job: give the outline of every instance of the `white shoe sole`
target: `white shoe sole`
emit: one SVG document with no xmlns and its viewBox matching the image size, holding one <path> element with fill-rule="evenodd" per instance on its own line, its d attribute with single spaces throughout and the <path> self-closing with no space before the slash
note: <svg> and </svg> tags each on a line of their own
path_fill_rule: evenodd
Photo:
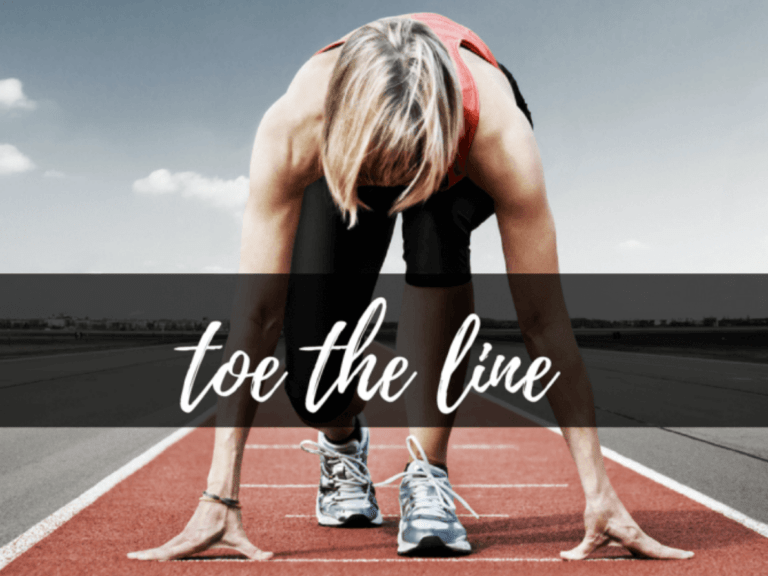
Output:
<svg viewBox="0 0 768 576">
<path fill-rule="evenodd" d="M 319 502 L 316 502 L 316 515 L 318 522 L 321 526 L 325 526 L 336 527 L 343 526 L 349 523 L 357 525 L 359 523 L 363 525 L 368 524 L 378 526 L 383 523 L 383 517 L 379 509 L 377 510 L 376 517 L 372 519 L 369 519 L 361 514 L 356 514 L 343 521 L 331 516 L 323 514 L 320 508 Z"/>
<path fill-rule="evenodd" d="M 444 550 L 446 555 L 455 554 L 468 554 L 472 552 L 471 544 L 466 540 L 459 540 L 448 545 L 437 536 L 426 537 L 417 543 L 405 542 L 402 538 L 402 534 L 399 529 L 397 539 L 398 543 L 398 547 L 397 551 L 398 555 L 407 555 L 411 554 L 418 555 L 417 552 L 434 553 Z"/>
</svg>

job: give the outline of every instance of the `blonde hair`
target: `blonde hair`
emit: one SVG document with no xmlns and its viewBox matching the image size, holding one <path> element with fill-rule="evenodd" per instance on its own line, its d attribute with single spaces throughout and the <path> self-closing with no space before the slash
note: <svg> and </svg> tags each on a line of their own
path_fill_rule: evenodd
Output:
<svg viewBox="0 0 768 576">
<path fill-rule="evenodd" d="M 325 103 L 322 151 L 324 173 L 334 200 L 345 216 L 349 216 L 350 228 L 356 224 L 358 207 L 369 208 L 358 199 L 357 187 L 361 182 L 381 186 L 407 186 L 393 205 L 390 214 L 426 200 L 440 185 L 456 156 L 463 125 L 463 112 L 460 82 L 447 49 L 429 27 L 418 21 L 406 17 L 381 19 L 358 29 L 345 42 L 331 78 Z"/>
</svg>

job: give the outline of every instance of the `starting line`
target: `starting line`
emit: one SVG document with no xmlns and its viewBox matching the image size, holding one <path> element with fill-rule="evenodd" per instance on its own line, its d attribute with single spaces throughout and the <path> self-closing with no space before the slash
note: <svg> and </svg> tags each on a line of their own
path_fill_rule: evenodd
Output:
<svg viewBox="0 0 768 576">
<path fill-rule="evenodd" d="M 40 522 L 0 549 L 0 570 L 6 566 L 117 485 L 147 464 L 169 447 L 183 438 L 212 413 L 212 409 L 186 427 L 178 430 L 104 479 L 89 490 Z M 603 448 L 603 456 L 726 517 L 764 537 L 768 537 L 768 524 L 756 520 L 732 508 L 670 478 L 609 449 Z M 465 558 L 384 558 L 380 559 L 284 558 L 271 559 L 263 562 L 298 563 L 390 563 L 413 562 L 464 563 L 538 563 L 567 562 L 559 558 L 514 557 L 500 558 L 469 557 Z M 466 484 L 454 486 L 458 488 L 567 488 L 568 484 Z M 548 423 L 490 395 L 485 398 L 519 414 L 556 433 L 561 432 Z M 179 560 L 190 562 L 254 562 L 246 558 L 230 557 L 202 557 Z M 291 485 L 243 484 L 241 488 L 317 488 L 317 483 Z M 452 446 L 451 449 L 519 449 L 514 445 L 477 445 L 465 444 Z M 247 445 L 251 449 L 294 449 L 294 445 Z M 586 559 L 587 562 L 624 561 L 633 559 L 628 557 Z M 372 445 L 372 449 L 402 449 L 403 445 Z"/>
<path fill-rule="evenodd" d="M 463 558 L 422 558 L 418 557 L 408 558 L 382 558 L 378 559 L 356 558 L 349 559 L 317 558 L 302 559 L 298 558 L 283 558 L 263 560 L 252 560 L 245 558 L 234 557 L 230 558 L 222 557 L 202 557 L 200 558 L 187 558 L 172 560 L 172 562 L 228 562 L 299 563 L 402 563 L 425 562 L 452 563 L 476 563 L 480 562 L 493 563 L 502 563 L 506 562 L 519 563 L 525 562 L 544 563 L 565 563 L 569 561 L 558 558 L 514 557 L 502 558 L 467 557 Z M 577 562 L 598 562 L 631 561 L 635 559 L 628 557 L 615 557 L 613 558 L 589 558 Z"/>
<path fill-rule="evenodd" d="M 495 489 L 502 489 L 511 488 L 515 489 L 526 488 L 567 488 L 569 484 L 455 484 L 452 488 L 472 488 Z M 272 489 L 286 489 L 313 488 L 317 489 L 318 485 L 317 483 L 314 484 L 241 484 L 241 488 Z M 378 488 L 399 488 L 399 486 L 391 485 L 386 485 L 382 486 L 375 486 Z"/>
<path fill-rule="evenodd" d="M 298 518 L 303 519 L 312 519 L 316 518 L 316 515 L 308 514 L 286 514 L 284 518 L 290 518 L 294 519 Z M 478 514 L 479 517 L 484 518 L 509 518 L 512 516 L 508 514 Z M 388 518 L 399 518 L 401 514 L 382 514 L 383 517 Z M 474 518 L 474 516 L 470 514 L 457 514 L 458 517 Z"/>
<path fill-rule="evenodd" d="M 449 450 L 519 450 L 519 446 L 512 444 L 461 444 L 457 445 L 449 445 Z M 268 450 L 272 449 L 279 450 L 300 449 L 300 444 L 249 444 L 244 447 L 248 449 Z M 385 449 L 391 449 L 395 450 L 404 449 L 405 445 L 401 444 L 377 445 L 369 445 L 370 450 Z"/>
</svg>

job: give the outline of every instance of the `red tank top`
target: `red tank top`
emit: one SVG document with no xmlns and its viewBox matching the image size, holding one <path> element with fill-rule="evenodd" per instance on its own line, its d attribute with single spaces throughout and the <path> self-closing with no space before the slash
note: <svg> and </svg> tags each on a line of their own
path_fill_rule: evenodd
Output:
<svg viewBox="0 0 768 576">
<path fill-rule="evenodd" d="M 459 142 L 457 158 L 448 174 L 448 184 L 452 185 L 459 181 L 463 176 L 469 152 L 479 121 L 479 99 L 477 87 L 469 69 L 460 54 L 459 47 L 465 47 L 498 68 L 498 64 L 490 50 L 480 38 L 468 28 L 440 15 L 432 13 L 411 14 L 411 18 L 426 24 L 438 37 L 446 47 L 454 63 L 459 79 L 462 91 L 464 122 L 464 131 Z M 320 50 L 318 54 L 343 44 L 345 40 L 339 40 Z"/>
</svg>

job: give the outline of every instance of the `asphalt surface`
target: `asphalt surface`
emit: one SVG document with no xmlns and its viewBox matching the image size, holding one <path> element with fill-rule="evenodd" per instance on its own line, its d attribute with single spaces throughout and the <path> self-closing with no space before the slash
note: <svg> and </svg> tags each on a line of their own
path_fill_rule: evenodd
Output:
<svg viewBox="0 0 768 576">
<path fill-rule="evenodd" d="M 611 425 L 634 426 L 601 428 L 600 435 L 604 445 L 649 467 L 761 521 L 768 522 L 768 428 L 671 426 L 653 424 L 673 420 L 669 415 L 679 413 L 692 393 L 702 400 L 695 405 L 711 415 L 726 410 L 745 410 L 743 404 L 731 405 L 733 397 L 748 398 L 746 410 L 762 411 L 768 387 L 768 365 L 593 350 L 582 350 L 595 391 L 599 419 Z M 0 546 L 2 546 L 174 431 L 168 428 L 128 427 L 112 428 L 69 427 L 65 428 L 0 428 Z M 168 347 L 91 353 L 86 363 L 82 355 L 54 356 L 0 362 L 0 389 L 36 385 L 55 386 L 58 379 L 70 386 L 93 378 L 94 369 L 102 378 L 128 374 L 140 364 L 187 364 L 190 360 Z M 532 406 L 498 388 L 492 392 L 501 401 L 512 402 L 546 420 L 549 412 L 543 403 Z M 494 353 L 526 357 L 522 346 L 511 344 L 494 344 Z M 661 406 L 652 399 L 674 385 L 692 392 L 671 396 L 669 401 Z"/>
<path fill-rule="evenodd" d="M 587 367 L 593 388 L 601 441 L 604 446 L 697 490 L 759 521 L 768 522 L 768 427 L 738 427 L 739 419 L 768 415 L 768 365 L 696 358 L 584 349 L 581 353 Z M 554 417 L 545 402 L 532 405 L 499 389 L 491 390 L 495 398 L 536 416 L 554 427 Z M 672 424 L 680 420 L 695 420 L 699 417 L 704 421 L 724 420 L 737 425 L 727 427 L 661 426 L 659 422 Z M 496 344 L 493 351 L 507 356 L 526 356 L 524 346 L 514 344 Z"/>
</svg>

